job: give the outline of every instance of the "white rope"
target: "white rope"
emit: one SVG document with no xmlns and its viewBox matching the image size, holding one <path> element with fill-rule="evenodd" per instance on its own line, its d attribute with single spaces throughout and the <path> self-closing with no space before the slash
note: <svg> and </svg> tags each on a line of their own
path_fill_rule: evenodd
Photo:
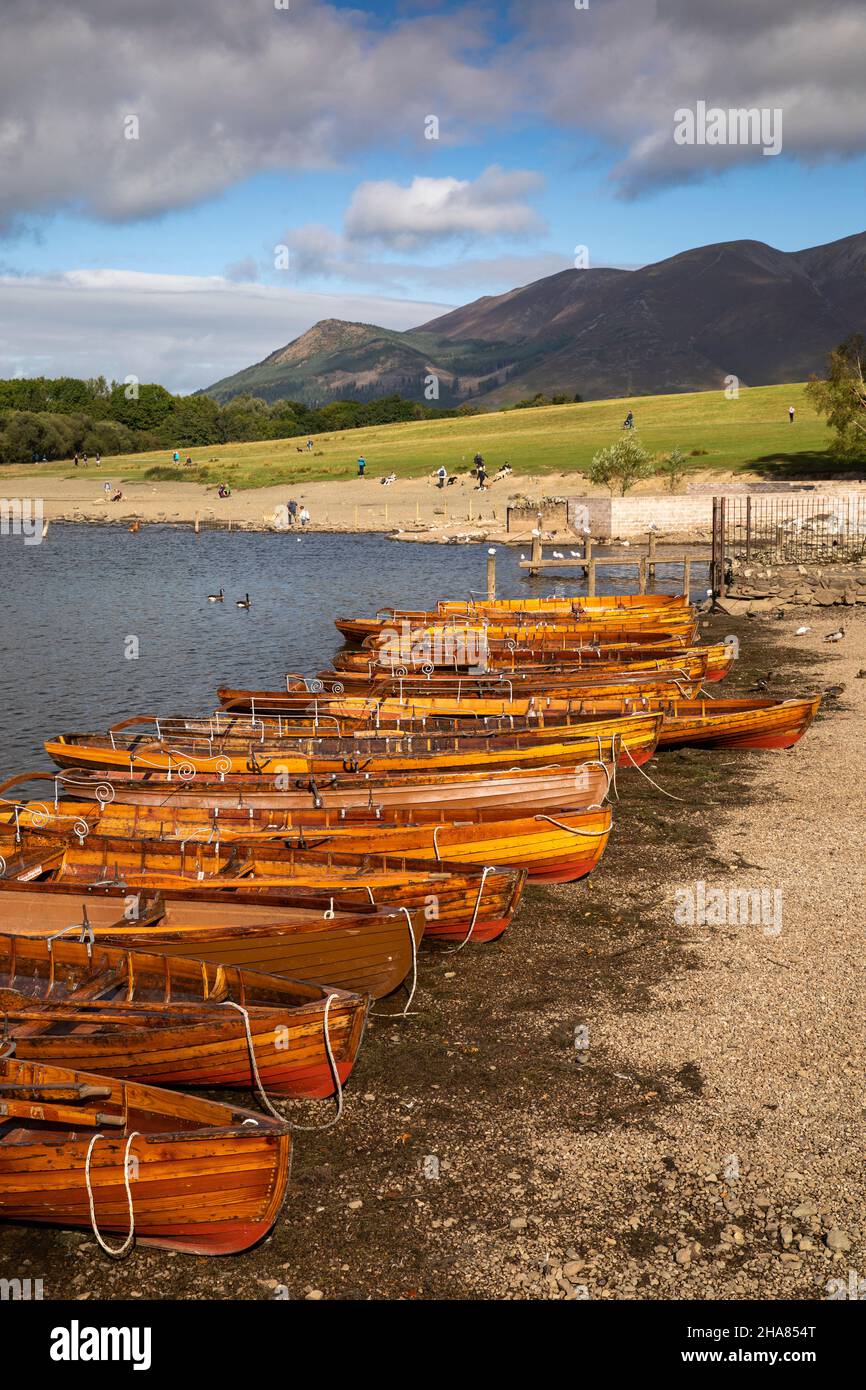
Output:
<svg viewBox="0 0 866 1390">
<path fill-rule="evenodd" d="M 468 930 L 464 938 L 459 945 L 450 949 L 449 953 L 459 952 L 464 948 L 471 938 L 475 929 L 476 924 L 481 904 L 483 892 L 487 877 L 493 870 L 493 866 L 485 866 L 482 873 L 481 880 L 473 914 Z"/>
<path fill-rule="evenodd" d="M 336 995 L 329 993 L 326 1000 L 323 1019 L 323 1034 L 326 1052 L 335 1089 L 336 1103 L 336 1112 L 332 1119 L 320 1125 L 291 1124 L 281 1112 L 276 1109 L 269 1099 L 261 1079 L 256 1058 L 248 1011 L 240 1004 L 231 1000 L 222 1001 L 224 1005 L 235 1009 L 243 1016 L 252 1075 L 256 1089 L 263 1104 L 273 1117 L 283 1123 L 289 1123 L 291 1129 L 311 1132 L 328 1129 L 338 1122 L 343 1112 L 343 1091 L 332 1049 L 328 1024 L 330 1008 Z"/>
<path fill-rule="evenodd" d="M 412 925 L 411 915 L 406 907 L 402 907 L 398 910 L 403 913 L 407 919 L 412 957 L 412 981 L 408 998 L 404 1008 L 401 1013 L 396 1014 L 370 1013 L 373 1017 L 393 1019 L 409 1017 L 410 1006 L 414 998 L 417 986 L 417 945 Z"/>
<path fill-rule="evenodd" d="M 536 814 L 534 820 L 545 820 L 565 831 L 574 835 L 585 836 L 591 838 L 597 838 L 607 832 L 602 831 L 589 831 L 569 826 L 547 814 Z"/>
<path fill-rule="evenodd" d="M 635 761 L 628 746 L 624 742 L 623 746 L 624 750 L 632 764 L 646 779 L 653 787 L 664 795 L 676 801 L 685 803 L 687 799 L 675 795 L 667 791 L 651 778 Z"/>
<path fill-rule="evenodd" d="M 124 1184 L 126 1192 L 129 1214 L 129 1232 L 121 1247 L 112 1248 L 104 1240 L 97 1226 L 94 1199 L 90 1176 L 91 1156 L 97 1140 L 107 1137 L 100 1132 L 95 1133 L 92 1137 L 87 1151 L 85 1167 L 85 1180 L 89 1203 L 91 1225 L 98 1244 L 108 1255 L 120 1258 L 127 1254 L 134 1240 L 134 1214 L 128 1167 L 129 1152 L 134 1138 L 139 1136 L 139 1132 L 134 1131 L 128 1136 L 123 1159 Z"/>
</svg>

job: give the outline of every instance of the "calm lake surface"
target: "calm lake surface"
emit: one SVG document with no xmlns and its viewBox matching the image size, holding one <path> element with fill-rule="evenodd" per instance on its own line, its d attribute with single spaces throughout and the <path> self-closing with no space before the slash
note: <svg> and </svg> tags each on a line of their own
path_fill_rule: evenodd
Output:
<svg viewBox="0 0 866 1390">
<path fill-rule="evenodd" d="M 0 536 L 0 566 L 4 599 L 0 624 L 0 778 L 25 770 L 52 767 L 40 746 L 46 737 L 60 732 L 93 731 L 131 715 L 203 712 L 213 709 L 217 685 L 280 688 L 288 670 L 311 675 L 329 664 L 341 644 L 332 619 L 338 615 L 371 615 L 383 605 L 424 608 L 436 599 L 484 593 L 487 546 L 398 543 L 377 535 L 290 535 L 216 531 L 195 535 L 190 528 L 148 526 L 132 535 L 124 527 L 52 524 L 46 541 L 29 547 L 17 536 Z M 499 547 L 497 554 L 497 590 L 501 598 L 586 590 L 575 574 L 529 580 L 518 568 L 519 551 Z M 608 592 L 635 588 L 635 572 L 611 566 L 603 581 Z M 657 588 L 675 590 L 682 568 L 659 566 Z M 706 566 L 694 564 L 693 594 L 706 592 Z M 138 659 L 126 658 L 129 637 L 138 638 Z M 209 604 L 207 594 L 226 589 L 225 603 Z M 250 611 L 237 609 L 234 601 L 250 593 Z"/>
</svg>

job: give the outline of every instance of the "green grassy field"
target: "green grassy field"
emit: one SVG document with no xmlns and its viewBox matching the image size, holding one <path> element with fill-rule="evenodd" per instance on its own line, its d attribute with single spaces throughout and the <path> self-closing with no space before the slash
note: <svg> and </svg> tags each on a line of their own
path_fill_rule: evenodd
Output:
<svg viewBox="0 0 866 1390">
<path fill-rule="evenodd" d="M 742 389 L 738 399 L 727 399 L 722 391 L 599 401 L 442 420 L 380 426 L 315 437 L 315 452 L 297 452 L 304 441 L 295 439 L 211 446 L 190 450 L 195 467 L 172 470 L 171 450 L 111 458 L 112 472 L 128 482 L 142 479 L 149 469 L 160 467 L 164 480 L 216 483 L 223 479 L 236 489 L 352 477 L 359 454 L 366 456 L 368 476 L 377 477 L 394 470 L 400 478 L 427 475 L 444 463 L 450 473 L 468 468 L 476 451 L 480 449 L 491 472 L 507 461 L 517 473 L 534 475 L 585 470 L 596 450 L 620 438 L 620 425 L 629 407 L 634 411 L 640 441 L 652 454 L 664 454 L 678 446 L 693 468 L 756 472 L 764 477 L 829 476 L 841 470 L 827 448 L 831 437 L 823 418 L 814 414 L 802 383 Z M 76 476 L 68 462 L 39 466 L 43 473 Z M 795 405 L 797 422 L 789 424 L 788 406 Z"/>
</svg>

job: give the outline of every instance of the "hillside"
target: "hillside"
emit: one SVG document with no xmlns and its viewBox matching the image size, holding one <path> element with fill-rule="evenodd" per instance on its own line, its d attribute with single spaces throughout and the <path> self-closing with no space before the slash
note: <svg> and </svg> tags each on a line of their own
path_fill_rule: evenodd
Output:
<svg viewBox="0 0 866 1390">
<path fill-rule="evenodd" d="M 326 319 L 261 362 L 206 388 L 220 403 L 246 392 L 269 400 L 296 399 L 315 406 L 340 397 L 364 400 L 392 392 L 424 401 L 425 379 L 433 372 L 440 380 L 439 404 L 449 406 L 466 401 L 494 408 L 540 392 L 596 399 L 716 388 L 731 374 L 748 386 L 804 379 L 822 368 L 827 352 L 866 321 L 866 232 L 830 244 L 790 253 L 753 241 L 727 242 L 691 250 L 638 270 L 595 269 L 567 270 L 498 296 L 487 296 L 405 333 L 368 325 Z"/>
</svg>

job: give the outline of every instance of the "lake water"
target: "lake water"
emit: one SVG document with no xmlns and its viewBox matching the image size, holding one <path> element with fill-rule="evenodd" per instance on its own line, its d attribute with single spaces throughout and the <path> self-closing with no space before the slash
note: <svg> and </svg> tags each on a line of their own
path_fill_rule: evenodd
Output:
<svg viewBox="0 0 866 1390">
<path fill-rule="evenodd" d="M 487 546 L 398 543 L 377 535 L 294 535 L 214 531 L 195 535 L 190 528 L 148 526 L 133 535 L 121 526 L 53 525 L 45 542 L 27 547 L 20 536 L 0 536 L 0 569 L 4 598 L 0 628 L 0 779 L 15 772 L 51 766 L 41 747 L 44 738 L 60 732 L 97 730 L 130 715 L 202 712 L 214 708 L 217 685 L 280 688 L 288 669 L 311 675 L 329 664 L 341 644 L 332 619 L 338 615 L 371 615 L 383 605 L 423 608 L 436 599 L 484 594 Z M 497 553 L 497 590 L 500 598 L 586 591 L 576 575 L 530 579 L 518 568 L 519 552 L 501 547 Z M 603 578 L 606 590 L 627 591 L 635 586 L 635 572 L 611 566 Z M 674 590 L 682 568 L 658 566 L 658 588 Z M 693 564 L 693 594 L 706 592 L 706 566 Z M 249 593 L 253 604 L 249 611 L 236 609 L 235 600 Z M 206 601 L 221 586 L 227 593 L 222 605 Z M 138 658 L 129 660 L 130 638 L 138 639 Z"/>
</svg>

